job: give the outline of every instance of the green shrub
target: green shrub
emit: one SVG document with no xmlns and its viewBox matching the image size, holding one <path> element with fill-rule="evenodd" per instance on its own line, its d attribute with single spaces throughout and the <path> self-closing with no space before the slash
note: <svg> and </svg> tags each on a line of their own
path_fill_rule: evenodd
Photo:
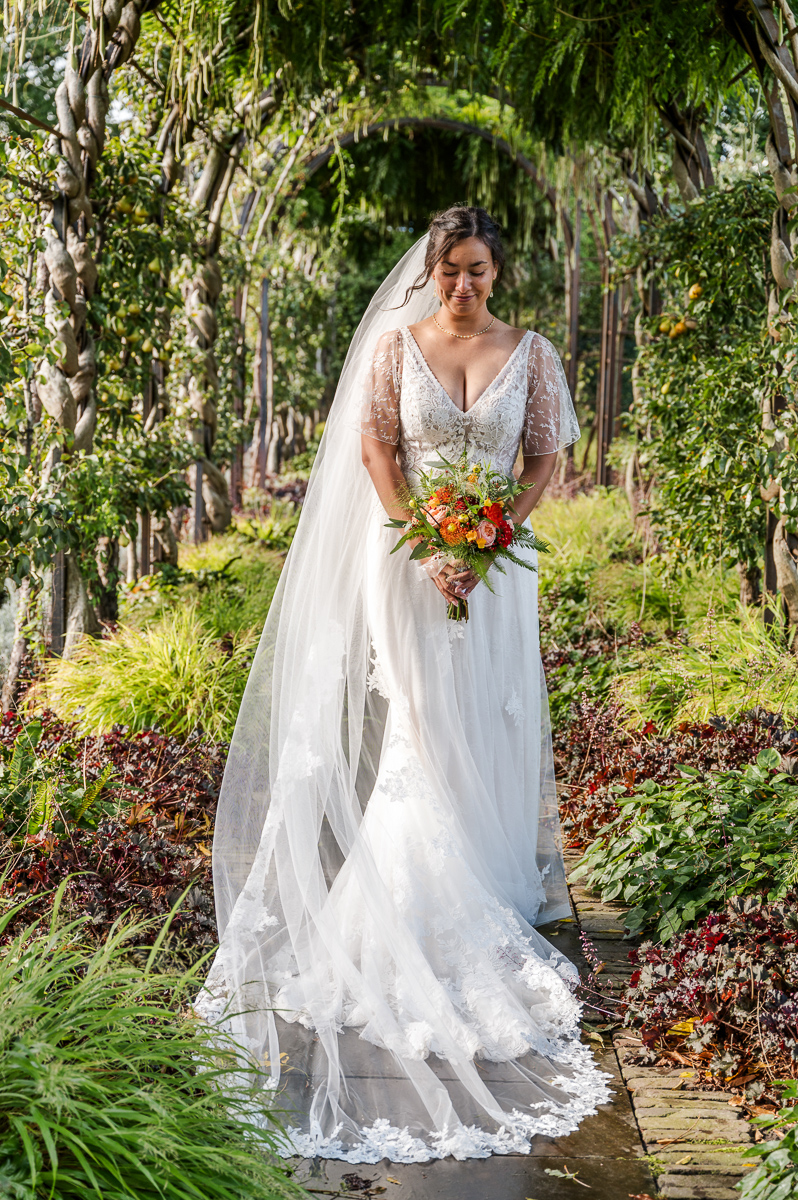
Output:
<svg viewBox="0 0 798 1200">
<path fill-rule="evenodd" d="M 93 1195 L 104 1200 L 298 1200 L 305 1195 L 273 1160 L 276 1123 L 267 1113 L 267 1129 L 254 1128 L 244 1095 L 230 1088 L 231 1053 L 199 1019 L 178 1014 L 197 984 L 193 974 L 167 978 L 151 969 L 157 946 L 144 968 L 130 964 L 128 944 L 136 931 L 115 926 L 105 944 L 90 952 L 80 945 L 86 919 L 57 928 L 61 885 L 50 928 L 31 926 L 8 945 L 0 960 L 0 1194 L 19 1200 L 84 1200 Z M 13 914 L 8 913 L 0 923 L 0 934 Z"/>
<path fill-rule="evenodd" d="M 198 617 L 209 632 L 219 638 L 248 631 L 259 634 L 264 624 L 285 557 L 260 540 L 246 538 L 236 532 L 214 537 L 199 546 L 181 546 L 180 567 L 146 577 L 126 592 L 120 617 L 125 625 L 146 629 L 159 622 L 165 614 L 178 607 L 194 606 Z"/>
<path fill-rule="evenodd" d="M 44 675 L 44 693 L 35 698 L 40 705 L 44 700 L 61 718 L 75 720 L 81 733 L 105 733 L 118 724 L 134 732 L 157 726 L 165 733 L 183 738 L 198 728 L 213 740 L 230 740 L 257 639 L 253 631 L 220 639 L 213 636 L 193 605 L 167 611 L 156 624 L 144 631 L 124 626 L 105 640 L 84 639 L 71 660 L 55 659 L 47 665 Z"/>
<path fill-rule="evenodd" d="M 798 1194 L 798 1108 L 785 1105 L 775 1116 L 755 1118 L 755 1124 L 762 1129 L 778 1130 L 782 1135 L 780 1140 L 766 1141 L 758 1145 L 745 1148 L 746 1157 L 756 1156 L 760 1161 L 757 1169 L 745 1176 L 739 1185 L 741 1200 L 790 1200 Z M 794 1080 L 776 1081 L 781 1089 L 783 1099 L 798 1102 L 798 1081 Z"/>
<path fill-rule="evenodd" d="M 261 544 L 269 549 L 283 552 L 289 549 L 299 521 L 300 511 L 296 505 L 273 500 L 268 515 L 257 519 L 241 516 L 235 518 L 235 528 L 240 537 L 247 541 Z"/>
<path fill-rule="evenodd" d="M 735 718 L 748 709 L 759 707 L 781 714 L 787 720 L 798 719 L 798 658 L 787 649 L 779 624 L 766 629 L 760 615 L 739 607 L 736 616 L 716 618 L 710 615 L 701 622 L 689 642 L 660 642 L 636 655 L 634 667 L 620 673 L 614 690 L 616 698 L 630 715 L 630 724 L 642 725 L 651 720 L 662 733 L 684 722 L 705 722 L 712 716 Z"/>
<path fill-rule="evenodd" d="M 780 756 L 776 749 L 765 749 L 746 769 L 725 771 L 702 778 L 696 768 L 680 766 L 681 782 L 663 787 L 650 778 L 637 793 L 623 798 L 624 786 L 616 785 L 620 816 L 602 830 L 583 857 L 571 879 L 589 875 L 590 886 L 599 890 L 605 901 L 619 898 L 632 907 L 625 921 L 633 933 L 654 927 L 663 942 L 712 911 L 721 908 L 728 897 L 763 893 L 771 903 L 783 897 L 793 881 L 791 868 L 798 848 L 798 789 L 791 777 L 777 772 Z"/>
<path fill-rule="evenodd" d="M 65 834 L 71 829 L 94 829 L 101 817 L 112 812 L 116 806 L 108 785 L 114 768 L 108 763 L 97 779 L 88 782 L 80 764 L 73 761 L 70 744 L 64 744 L 57 754 L 42 758 L 36 752 L 42 733 L 42 725 L 36 720 L 22 727 L 12 749 L 0 745 L 0 826 L 4 838 L 16 847 L 24 843 L 25 839 L 46 830 L 58 836 Z"/>
</svg>

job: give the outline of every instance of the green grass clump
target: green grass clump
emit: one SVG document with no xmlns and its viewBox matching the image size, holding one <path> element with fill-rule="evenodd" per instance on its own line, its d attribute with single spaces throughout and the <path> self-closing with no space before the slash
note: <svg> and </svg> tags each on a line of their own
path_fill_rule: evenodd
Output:
<svg viewBox="0 0 798 1200">
<path fill-rule="evenodd" d="M 207 627 L 195 605 L 173 608 L 145 630 L 122 626 L 118 632 L 102 640 L 84 638 L 71 660 L 53 659 L 45 667 L 43 687 L 35 694 L 36 704 L 49 706 L 63 719 L 75 721 L 80 732 L 90 734 L 104 733 L 119 724 L 134 732 L 155 726 L 170 735 L 185 737 L 197 728 L 213 740 L 230 740 L 257 640 L 255 630 L 220 639 Z"/>
<path fill-rule="evenodd" d="M 300 1200 L 308 1197 L 273 1160 L 277 1123 L 266 1114 L 266 1129 L 256 1128 L 246 1110 L 249 1097 L 231 1089 L 232 1054 L 215 1033 L 196 1018 L 180 1015 L 197 983 L 192 974 L 169 978 L 152 970 L 157 944 L 145 967 L 131 965 L 128 944 L 134 931 L 115 926 L 105 944 L 90 951 L 80 944 L 85 919 L 57 928 L 61 886 L 49 928 L 32 925 L 9 944 L 0 958 L 0 1195 L 20 1200 L 218 1200 Z M 2 930 L 17 908 L 0 922 Z"/>
<path fill-rule="evenodd" d="M 687 643 L 662 641 L 636 654 L 635 663 L 619 674 L 613 692 L 629 715 L 631 725 L 641 725 L 652 720 L 659 731 L 664 733 L 684 722 L 704 722 L 714 715 L 735 719 L 745 711 L 758 706 L 782 715 L 786 721 L 798 720 L 798 660 L 786 644 L 783 630 L 778 623 L 766 628 L 760 612 L 739 608 L 735 616 L 716 618 L 711 614 L 698 623 Z"/>
<path fill-rule="evenodd" d="M 531 516 L 535 531 L 552 545 L 552 553 L 541 557 L 539 565 L 542 609 L 551 610 L 547 629 L 558 645 L 565 645 L 590 628 L 604 634 L 623 633 L 636 621 L 649 633 L 664 633 L 689 626 L 704 617 L 710 603 L 719 614 L 734 612 L 739 585 L 735 572 L 679 567 L 652 554 L 634 528 L 623 490 L 598 488 L 570 499 L 543 499 Z"/>
<path fill-rule="evenodd" d="M 547 575 L 552 564 L 574 566 L 589 563 L 607 562 L 627 555 L 634 541 L 628 503 L 624 493 L 619 489 L 597 488 L 588 493 L 582 493 L 570 499 L 555 499 L 544 496 L 532 513 L 531 522 L 537 534 L 552 544 L 552 553 L 540 562 L 541 573 Z"/>
</svg>

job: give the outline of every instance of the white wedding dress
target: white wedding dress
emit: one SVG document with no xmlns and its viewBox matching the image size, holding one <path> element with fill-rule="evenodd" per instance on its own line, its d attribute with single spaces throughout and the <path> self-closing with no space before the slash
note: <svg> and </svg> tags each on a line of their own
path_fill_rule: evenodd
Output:
<svg viewBox="0 0 798 1200">
<path fill-rule="evenodd" d="M 580 1038 L 575 969 L 532 926 L 570 914 L 559 839 L 546 695 L 539 654 L 536 574 L 513 566 L 473 592 L 468 623 L 448 622 L 443 597 L 407 551 L 389 553 L 397 540 L 359 459 L 359 431 L 397 445 L 399 463 L 409 483 L 422 462 L 463 452 L 511 473 L 522 443 L 527 453 L 545 452 L 579 436 L 558 356 L 546 339 L 528 332 L 478 401 L 463 414 L 434 377 L 408 328 L 385 332 L 370 348 L 370 384 L 340 411 L 324 459 L 335 471 L 309 493 L 285 583 L 250 679 L 223 786 L 214 852 L 221 945 L 197 1007 L 209 1019 L 223 1021 L 261 1071 L 262 1101 L 283 1111 L 288 1134 L 285 1152 L 363 1162 L 405 1162 L 529 1152 L 533 1137 L 565 1135 L 609 1096 L 606 1082 Z M 346 546 L 341 556 L 326 553 L 337 529 Z"/>
</svg>

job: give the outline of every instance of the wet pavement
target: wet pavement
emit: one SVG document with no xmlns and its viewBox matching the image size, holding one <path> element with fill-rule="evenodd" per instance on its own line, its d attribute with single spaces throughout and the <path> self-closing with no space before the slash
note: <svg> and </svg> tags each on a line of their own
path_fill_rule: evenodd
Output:
<svg viewBox="0 0 798 1200">
<path fill-rule="evenodd" d="M 595 1054 L 598 1065 L 612 1077 L 613 1099 L 594 1116 L 586 1118 L 575 1133 L 559 1139 L 536 1138 L 530 1155 L 512 1155 L 460 1162 L 450 1159 L 430 1163 L 405 1165 L 383 1162 L 373 1167 L 323 1160 L 304 1161 L 298 1166 L 297 1177 L 314 1195 L 383 1196 L 388 1200 L 582 1200 L 623 1200 L 643 1194 L 655 1196 L 655 1188 L 626 1087 L 623 1082 L 614 1050 L 609 1046 Z M 539 930 L 583 971 L 584 967 L 575 922 L 561 922 Z"/>
</svg>

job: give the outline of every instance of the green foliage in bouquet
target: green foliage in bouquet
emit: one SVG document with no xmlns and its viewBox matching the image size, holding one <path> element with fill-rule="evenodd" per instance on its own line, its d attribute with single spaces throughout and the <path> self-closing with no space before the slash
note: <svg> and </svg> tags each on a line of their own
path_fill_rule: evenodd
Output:
<svg viewBox="0 0 798 1200">
<path fill-rule="evenodd" d="M 416 490 L 398 498 L 410 515 L 409 519 L 393 518 L 386 527 L 402 530 L 402 535 L 393 550 L 393 554 L 408 542 L 418 539 L 410 554 L 411 559 L 418 560 L 440 553 L 461 570 L 471 570 L 492 590 L 488 574 L 491 566 L 504 573 L 504 560 L 530 570 L 536 570 L 534 564 L 516 554 L 510 547 L 548 552 L 549 545 L 534 534 L 530 528 L 507 519 L 507 512 L 515 498 L 530 489 L 504 473 L 494 469 L 489 462 L 469 463 L 465 452 L 454 464 L 444 458 L 425 464 L 428 469 L 419 473 Z M 464 600 L 449 606 L 451 619 L 467 619 L 467 604 Z"/>
<path fill-rule="evenodd" d="M 84 947 L 87 918 L 58 926 L 66 880 L 57 891 L 50 924 L 32 923 L 9 943 L 5 929 L 21 907 L 7 911 L 0 922 L 0 937 L 8 942 L 0 959 L 0 1194 L 20 1200 L 86 1200 L 90 1196 L 116 1200 L 299 1200 L 306 1195 L 273 1160 L 277 1122 L 265 1104 L 254 1102 L 247 1085 L 234 1091 L 231 1081 L 232 1049 L 218 1033 L 194 1017 L 183 1015 L 197 986 L 196 975 L 166 976 L 153 969 L 167 925 L 142 968 L 130 960 L 141 927 L 114 925 L 106 942 L 92 951 Z M 236 1063 L 243 1079 L 247 1070 Z"/>
<path fill-rule="evenodd" d="M 791 777 L 778 771 L 781 756 L 775 748 L 760 750 L 756 764 L 703 777 L 694 767 L 680 766 L 681 781 L 664 787 L 649 778 L 633 796 L 623 797 L 623 786 L 617 784 L 620 815 L 604 829 L 585 854 L 571 879 L 590 875 L 590 885 L 600 891 L 603 900 L 621 899 L 632 907 L 625 921 L 632 933 L 654 928 L 663 943 L 713 910 L 721 909 L 728 897 L 764 894 L 771 903 L 781 898 L 792 884 L 792 869 L 798 850 L 798 788 Z"/>
</svg>

